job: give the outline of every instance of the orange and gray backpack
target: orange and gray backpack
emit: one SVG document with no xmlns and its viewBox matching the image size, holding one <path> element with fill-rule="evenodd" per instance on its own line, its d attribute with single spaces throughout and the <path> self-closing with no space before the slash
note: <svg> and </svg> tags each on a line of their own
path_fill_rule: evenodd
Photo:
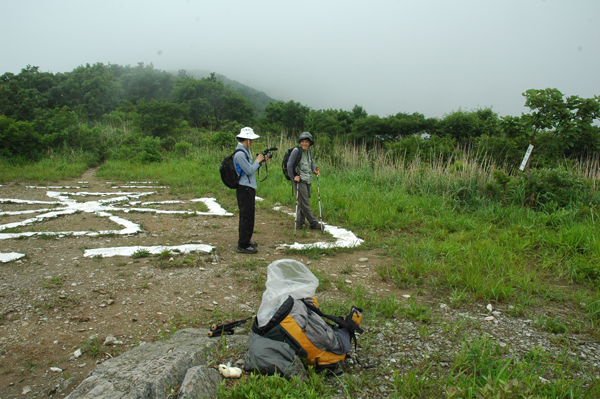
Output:
<svg viewBox="0 0 600 399">
<path fill-rule="evenodd" d="M 362 317 L 362 309 L 353 307 L 350 314 L 345 318 L 328 315 L 321 312 L 315 298 L 294 299 L 290 296 L 278 310 L 268 324 L 261 328 L 259 328 L 256 317 L 252 327 L 252 332 L 266 338 L 287 343 L 298 356 L 305 359 L 318 370 L 329 369 L 335 369 L 338 363 L 344 360 L 351 348 L 351 339 L 356 343 L 355 333 L 363 333 L 360 324 Z M 327 323 L 325 319 L 332 321 L 335 325 Z"/>
<path fill-rule="evenodd" d="M 261 305 L 254 320 L 249 340 L 249 349 L 250 361 L 255 369 L 262 373 L 272 374 L 274 369 L 287 376 L 289 372 L 288 367 L 293 367 L 294 359 L 290 359 L 290 352 L 305 359 L 318 370 L 328 369 L 333 371 L 340 361 L 345 360 L 350 349 L 352 340 L 356 343 L 356 333 L 361 334 L 362 308 L 352 307 L 350 314 L 345 318 L 324 314 L 320 309 L 314 294 L 319 281 L 310 270 L 300 262 L 290 259 L 278 259 L 267 267 L 267 288 L 263 296 Z"/>
</svg>

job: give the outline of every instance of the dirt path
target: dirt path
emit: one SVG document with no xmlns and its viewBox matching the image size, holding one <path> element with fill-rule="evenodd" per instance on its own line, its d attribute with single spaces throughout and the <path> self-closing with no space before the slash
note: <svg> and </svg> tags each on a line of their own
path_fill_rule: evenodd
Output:
<svg viewBox="0 0 600 399">
<path fill-rule="evenodd" d="M 27 397 L 43 397 L 54 393 L 67 394 L 106 356 L 115 356 L 142 342 L 159 339 L 181 322 L 186 326 L 207 326 L 213 321 L 253 314 L 258 308 L 264 287 L 265 267 L 275 259 L 295 258 L 333 280 L 340 278 L 354 285 L 359 281 L 377 295 L 393 292 L 399 297 L 403 294 L 377 276 L 377 266 L 385 260 L 373 252 L 360 250 L 312 259 L 295 254 L 287 254 L 279 248 L 282 243 L 293 243 L 293 218 L 281 212 L 258 207 L 255 240 L 261 245 L 258 255 L 242 255 L 235 252 L 237 237 L 237 210 L 224 207 L 235 216 L 163 214 L 152 212 L 109 212 L 113 215 L 142 226 L 140 232 L 133 235 L 53 235 L 49 233 L 74 231 L 93 232 L 123 228 L 112 220 L 83 211 L 8 230 L 17 233 L 42 233 L 33 236 L 0 240 L 0 253 L 14 252 L 25 254 L 25 258 L 0 265 L 0 398 L 19 397 L 27 390 Z M 81 178 L 58 183 L 45 188 L 16 184 L 7 184 L 0 188 L 0 199 L 52 201 L 47 192 L 72 193 L 63 195 L 82 203 L 110 197 L 97 195 L 75 196 L 77 192 L 100 193 L 137 192 L 145 195 L 135 201 L 155 202 L 145 207 L 157 210 L 180 210 L 206 212 L 206 206 L 152 183 L 107 182 L 96 178 L 96 170 L 90 168 Z M 86 249 L 131 246 L 181 245 L 197 243 L 207 244 L 216 248 L 211 254 L 200 253 L 170 256 L 89 258 L 83 256 Z M 0 211 L 14 212 L 44 208 L 49 205 L 2 202 Z M 298 231 L 297 242 L 308 243 L 324 240 L 319 231 Z M 0 224 L 16 223 L 32 218 L 31 214 L 0 215 Z M 335 287 L 318 294 L 322 301 L 341 296 Z M 102 345 L 107 336 L 114 336 L 119 344 L 107 348 Z M 98 336 L 98 346 L 86 345 L 91 336 Z M 128 206 L 132 199 L 119 202 L 122 207 Z M 77 349 L 83 349 L 83 355 L 75 357 Z M 94 357 L 98 350 L 109 354 Z M 177 203 L 155 203 L 164 201 L 181 201 Z"/>
</svg>

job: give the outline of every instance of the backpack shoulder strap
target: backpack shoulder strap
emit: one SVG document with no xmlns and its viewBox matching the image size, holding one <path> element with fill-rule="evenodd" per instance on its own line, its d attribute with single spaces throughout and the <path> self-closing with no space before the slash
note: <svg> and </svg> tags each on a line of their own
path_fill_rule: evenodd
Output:
<svg viewBox="0 0 600 399">
<path fill-rule="evenodd" d="M 362 334 L 364 331 L 357 323 L 353 321 L 351 317 L 343 318 L 325 314 L 317 307 L 315 306 L 309 298 L 301 299 L 308 309 L 312 311 L 323 318 L 325 318 L 337 324 L 339 327 L 344 328 L 348 331 L 351 340 L 354 341 L 355 347 L 355 351 L 357 346 L 356 333 Z"/>
<path fill-rule="evenodd" d="M 234 162 L 234 164 L 239 166 L 235 160 L 235 154 L 238 152 L 245 152 L 244 150 L 237 148 L 236 149 L 232 154 L 231 156 Z M 244 172 L 242 169 L 240 175 L 239 173 L 238 182 L 244 174 Z M 250 160 L 247 155 L 246 153 L 246 158 L 250 163 Z M 240 168 L 241 170 L 241 167 Z M 237 168 L 236 169 L 237 171 Z"/>
<path fill-rule="evenodd" d="M 329 320 L 335 323 L 339 326 L 346 329 L 350 332 L 356 332 L 361 334 L 365 331 L 357 324 L 351 320 L 348 321 L 340 317 L 325 314 L 308 299 L 303 299 L 303 301 L 307 307 L 309 309 L 320 316 Z"/>
<path fill-rule="evenodd" d="M 299 153 L 296 159 L 294 166 L 294 168 L 298 165 L 301 159 L 302 153 L 301 154 L 302 149 L 300 145 L 299 145 L 296 147 L 295 148 L 298 152 Z"/>
</svg>

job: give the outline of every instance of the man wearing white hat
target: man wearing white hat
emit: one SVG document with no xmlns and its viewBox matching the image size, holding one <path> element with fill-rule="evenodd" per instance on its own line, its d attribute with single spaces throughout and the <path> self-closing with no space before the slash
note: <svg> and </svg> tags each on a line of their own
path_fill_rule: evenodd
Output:
<svg viewBox="0 0 600 399">
<path fill-rule="evenodd" d="M 235 153 L 234 158 L 236 169 L 240 178 L 236 194 L 239 210 L 239 234 L 237 252 L 241 253 L 252 254 L 257 253 L 258 243 L 251 241 L 255 222 L 255 193 L 257 186 L 255 173 L 260 167 L 262 162 L 269 159 L 262 154 L 258 154 L 254 163 L 250 164 L 251 156 L 249 149 L 255 139 L 259 138 L 250 127 L 244 127 L 236 137 L 238 141 L 236 150 L 242 150 Z"/>
</svg>

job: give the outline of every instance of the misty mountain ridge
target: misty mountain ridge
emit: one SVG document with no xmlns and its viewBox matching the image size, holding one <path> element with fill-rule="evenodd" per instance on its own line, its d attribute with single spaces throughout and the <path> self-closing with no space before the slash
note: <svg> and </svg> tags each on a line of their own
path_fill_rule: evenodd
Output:
<svg viewBox="0 0 600 399">
<path fill-rule="evenodd" d="M 237 81 L 230 79 L 224 75 L 215 73 L 217 80 L 225 84 L 230 86 L 235 90 L 247 98 L 253 103 L 260 116 L 264 116 L 264 108 L 271 102 L 276 102 L 280 101 L 269 96 L 265 93 Z M 209 77 L 212 72 L 201 69 L 196 69 L 192 70 L 185 70 L 187 76 L 197 79 L 205 78 Z M 172 75 L 177 76 L 178 72 L 169 71 Z"/>
</svg>

